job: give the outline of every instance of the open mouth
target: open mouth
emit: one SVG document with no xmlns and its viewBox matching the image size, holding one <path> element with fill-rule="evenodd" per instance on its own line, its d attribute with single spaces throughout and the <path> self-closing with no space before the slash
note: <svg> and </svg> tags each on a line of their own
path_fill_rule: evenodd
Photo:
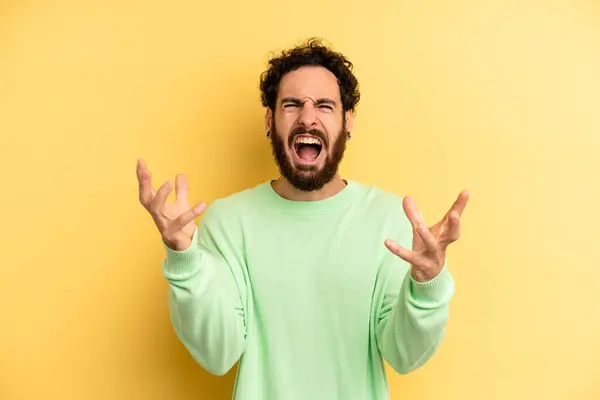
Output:
<svg viewBox="0 0 600 400">
<path fill-rule="evenodd" d="M 316 161 L 322 150 L 323 146 L 322 142 L 318 137 L 312 136 L 296 136 L 294 143 L 294 149 L 299 158 L 303 161 L 308 162 L 312 162 Z"/>
</svg>

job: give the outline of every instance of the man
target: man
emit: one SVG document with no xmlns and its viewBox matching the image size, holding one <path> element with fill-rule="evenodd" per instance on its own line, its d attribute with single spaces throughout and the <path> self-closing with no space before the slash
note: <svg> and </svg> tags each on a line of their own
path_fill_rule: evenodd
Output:
<svg viewBox="0 0 600 400">
<path fill-rule="evenodd" d="M 188 185 L 185 175 L 176 176 L 176 203 L 165 203 L 172 186 L 168 181 L 155 192 L 151 185 L 150 173 L 142 160 L 138 161 L 140 200 L 156 223 L 165 247 L 164 274 L 170 286 L 169 303 L 173 326 L 183 344 L 202 367 L 216 375 L 225 374 L 239 361 L 233 398 L 244 400 L 333 399 L 375 400 L 389 398 L 384 360 L 399 373 L 406 374 L 423 365 L 434 354 L 444 336 L 454 284 L 446 263 L 446 247 L 459 237 L 459 221 L 469 194 L 463 191 L 442 220 L 428 229 L 410 197 L 403 198 L 341 177 L 337 171 L 353 126 L 354 111 L 360 96 L 350 61 L 314 39 L 274 57 L 261 77 L 262 102 L 266 109 L 266 130 L 282 176 L 213 202 L 209 208 L 203 203 L 190 208 L 187 199 Z M 198 229 L 192 221 L 203 213 Z"/>
</svg>

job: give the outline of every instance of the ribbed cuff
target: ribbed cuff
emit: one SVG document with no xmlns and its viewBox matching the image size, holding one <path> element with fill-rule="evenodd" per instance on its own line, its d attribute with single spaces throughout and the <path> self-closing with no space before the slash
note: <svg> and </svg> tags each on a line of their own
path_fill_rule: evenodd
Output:
<svg viewBox="0 0 600 400">
<path fill-rule="evenodd" d="M 198 228 L 194 233 L 190 247 L 185 250 L 181 251 L 174 250 L 169 247 L 163 242 L 166 254 L 166 258 L 163 264 L 163 273 L 168 277 L 177 277 L 191 273 L 199 266 L 200 258 L 199 247 L 197 242 Z"/>
<path fill-rule="evenodd" d="M 409 272 L 411 289 L 410 292 L 413 298 L 421 302 L 425 302 L 435 304 L 441 304 L 450 300 L 454 293 L 454 281 L 446 265 L 444 266 L 438 275 L 432 279 L 426 282 L 419 282 L 415 280 Z"/>
</svg>

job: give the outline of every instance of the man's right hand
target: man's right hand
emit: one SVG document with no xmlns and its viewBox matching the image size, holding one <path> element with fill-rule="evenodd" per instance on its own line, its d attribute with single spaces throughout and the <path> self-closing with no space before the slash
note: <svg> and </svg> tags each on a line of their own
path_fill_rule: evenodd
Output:
<svg viewBox="0 0 600 400">
<path fill-rule="evenodd" d="M 139 159 L 137 163 L 137 175 L 139 183 L 139 198 L 140 202 L 152 217 L 166 245 L 175 251 L 184 251 L 190 247 L 196 227 L 194 219 L 202 214 L 206 207 L 206 203 L 201 203 L 190 209 L 188 201 L 188 184 L 187 177 L 182 174 L 177 175 L 175 182 L 176 202 L 168 205 L 165 201 L 172 190 L 172 185 L 170 181 L 165 182 L 156 192 L 152 186 L 151 174 L 143 160 Z"/>
</svg>

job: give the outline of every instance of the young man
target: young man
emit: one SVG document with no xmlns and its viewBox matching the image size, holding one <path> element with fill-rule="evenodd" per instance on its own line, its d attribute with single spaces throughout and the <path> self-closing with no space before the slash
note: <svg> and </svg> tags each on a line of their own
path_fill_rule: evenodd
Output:
<svg viewBox="0 0 600 400">
<path fill-rule="evenodd" d="M 354 112 L 360 96 L 350 61 L 313 39 L 272 59 L 261 79 L 262 102 L 266 109 L 266 129 L 281 176 L 257 186 L 217 200 L 208 208 L 202 203 L 190 209 L 187 198 L 188 183 L 184 175 L 176 176 L 176 203 L 167 205 L 166 198 L 173 188 L 169 181 L 154 192 L 149 171 L 141 159 L 137 169 L 140 200 L 158 226 L 166 251 L 163 272 L 170 286 L 169 303 L 173 326 L 182 342 L 201 366 L 215 375 L 225 374 L 239 361 L 233 398 L 244 400 L 331 399 L 375 400 L 389 398 L 383 360 L 403 375 L 423 365 L 435 352 L 443 339 L 455 285 L 446 264 L 446 247 L 459 237 L 459 220 L 467 202 L 468 192 L 461 193 L 446 215 L 437 224 L 427 227 L 410 197 L 401 198 L 387 192 L 340 177 L 338 167 L 351 134 Z M 199 228 L 192 221 L 203 213 Z"/>
</svg>

